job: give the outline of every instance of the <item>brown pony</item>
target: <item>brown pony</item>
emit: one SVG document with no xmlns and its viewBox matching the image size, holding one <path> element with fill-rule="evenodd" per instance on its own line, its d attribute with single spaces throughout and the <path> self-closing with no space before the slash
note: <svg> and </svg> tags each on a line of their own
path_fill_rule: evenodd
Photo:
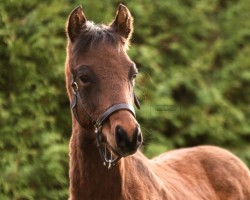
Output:
<svg viewBox="0 0 250 200">
<path fill-rule="evenodd" d="M 126 52 L 133 29 L 133 19 L 128 9 L 123 5 L 119 5 L 115 20 L 109 25 L 97 25 L 87 20 L 81 7 L 74 9 L 68 19 L 66 30 L 68 39 L 66 65 L 66 78 L 67 90 L 71 104 L 72 114 L 72 134 L 70 142 L 70 200 L 176 200 L 250 200 L 250 174 L 248 169 L 238 158 L 227 151 L 217 147 L 205 146 L 176 150 L 165 153 L 151 160 L 147 159 L 138 149 L 142 142 L 141 128 L 135 118 L 133 103 L 139 107 L 139 103 L 133 92 L 134 81 L 137 71 L 135 64 L 131 61 Z"/>
</svg>

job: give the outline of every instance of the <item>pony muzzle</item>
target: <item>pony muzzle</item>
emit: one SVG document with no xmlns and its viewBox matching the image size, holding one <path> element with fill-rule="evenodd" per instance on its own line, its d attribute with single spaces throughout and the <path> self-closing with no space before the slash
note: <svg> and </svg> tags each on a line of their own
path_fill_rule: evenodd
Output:
<svg viewBox="0 0 250 200">
<path fill-rule="evenodd" d="M 132 133 L 128 133 L 126 129 L 122 126 L 121 125 L 117 125 L 115 128 L 115 133 L 114 131 L 116 146 L 115 151 L 119 153 L 118 154 L 124 157 L 135 153 L 142 143 L 142 136 L 141 131 L 138 125 L 137 124 L 133 130 L 132 128 Z"/>
<path fill-rule="evenodd" d="M 94 126 L 96 136 L 97 146 L 99 150 L 100 155 L 103 161 L 105 166 L 111 167 L 115 165 L 121 158 L 132 154 L 136 152 L 139 147 L 142 143 L 142 136 L 140 128 L 135 118 L 135 114 L 133 106 L 129 104 L 123 103 L 119 103 L 121 104 L 116 104 L 110 107 L 95 121 Z"/>
</svg>

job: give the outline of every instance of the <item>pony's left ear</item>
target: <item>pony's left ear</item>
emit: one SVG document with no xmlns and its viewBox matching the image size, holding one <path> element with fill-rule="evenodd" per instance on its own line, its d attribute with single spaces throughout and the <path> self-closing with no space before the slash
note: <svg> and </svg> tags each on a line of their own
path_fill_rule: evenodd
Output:
<svg viewBox="0 0 250 200">
<path fill-rule="evenodd" d="M 67 35 L 71 42 L 74 42 L 76 38 L 80 35 L 81 31 L 84 27 L 85 24 L 87 20 L 84 14 L 81 6 L 79 6 L 73 10 L 69 16 L 68 19 L 66 27 L 66 31 Z"/>
<path fill-rule="evenodd" d="M 122 4 L 120 4 L 118 8 L 114 22 L 111 25 L 112 28 L 121 36 L 128 40 L 129 40 L 132 34 L 133 30 L 133 18 L 128 8 Z"/>
</svg>

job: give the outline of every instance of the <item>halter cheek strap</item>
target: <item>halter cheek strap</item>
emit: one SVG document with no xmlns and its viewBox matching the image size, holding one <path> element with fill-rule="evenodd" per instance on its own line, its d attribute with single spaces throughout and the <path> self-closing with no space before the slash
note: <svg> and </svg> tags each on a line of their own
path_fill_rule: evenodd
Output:
<svg viewBox="0 0 250 200">
<path fill-rule="evenodd" d="M 94 121 L 90 115 L 86 110 L 81 101 L 80 94 L 79 96 L 79 91 L 77 83 L 75 81 L 71 84 L 73 91 L 73 93 L 71 105 L 71 109 L 73 113 L 75 118 L 79 124 L 83 127 L 84 127 L 84 123 L 83 125 L 80 119 L 77 111 L 77 106 L 78 100 L 79 98 L 79 105 L 81 110 L 85 115 L 85 117 L 86 115 L 93 124 L 94 122 Z"/>
<path fill-rule="evenodd" d="M 136 95 L 135 94 L 134 90 L 133 92 L 134 98 L 134 102 L 137 108 L 140 109 L 140 103 Z"/>
</svg>

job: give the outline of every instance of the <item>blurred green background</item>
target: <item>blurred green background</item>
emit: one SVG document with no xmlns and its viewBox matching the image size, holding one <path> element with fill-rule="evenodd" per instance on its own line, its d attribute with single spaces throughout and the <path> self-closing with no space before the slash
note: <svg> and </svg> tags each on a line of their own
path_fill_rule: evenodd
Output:
<svg viewBox="0 0 250 200">
<path fill-rule="evenodd" d="M 240 157 L 250 167 L 250 7 L 249 0 L 156 0 L 129 0 L 121 2 L 128 6 L 135 19 L 135 30 L 129 52 L 130 57 L 135 61 L 141 74 L 137 78 L 136 92 L 141 102 L 142 108 L 137 114 L 145 139 L 144 152 L 150 157 L 170 149 L 203 144 L 211 144 L 225 147 Z M 66 42 L 65 33 L 65 23 L 68 15 L 75 6 L 82 4 L 87 18 L 99 23 L 108 23 L 114 18 L 116 9 L 120 1 L 102 0 L 86 0 L 82 1 L 64 0 L 0 0 L 0 173 L 0 200 L 47 200 L 68 199 L 68 143 L 71 132 L 71 120 L 68 100 L 66 93 L 64 75 L 65 49 Z"/>
</svg>

